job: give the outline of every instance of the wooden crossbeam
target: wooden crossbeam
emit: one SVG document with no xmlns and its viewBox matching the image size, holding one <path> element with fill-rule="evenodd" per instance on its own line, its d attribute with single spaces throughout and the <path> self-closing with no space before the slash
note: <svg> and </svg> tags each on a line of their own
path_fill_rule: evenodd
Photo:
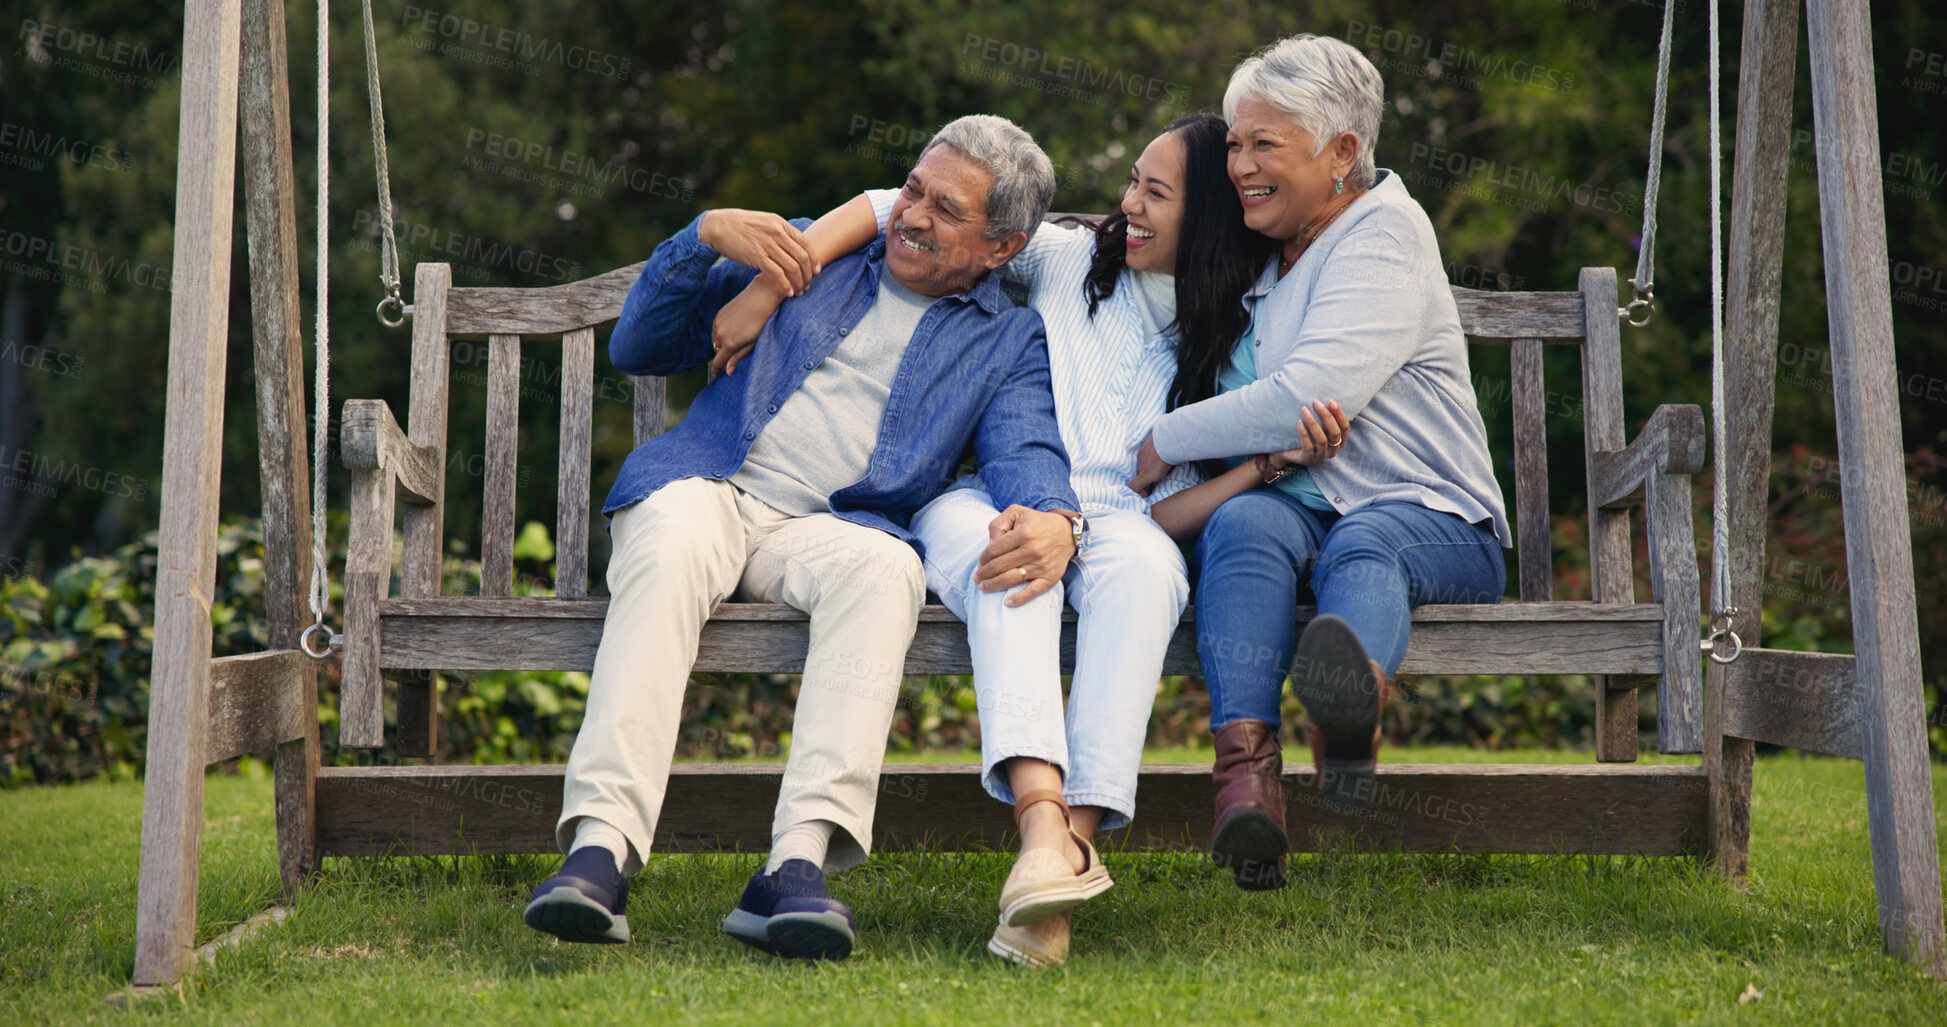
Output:
<svg viewBox="0 0 1947 1027">
<path fill-rule="evenodd" d="M 1860 760 L 1864 753 L 1860 730 L 1855 658 L 1851 655 L 1746 648 L 1736 662 L 1723 669 L 1723 732 L 1730 737 Z"/>
<path fill-rule="evenodd" d="M 1310 768 L 1287 768 L 1283 783 L 1293 849 L 1307 852 L 1343 839 L 1360 848 L 1404 851 L 1672 855 L 1701 853 L 1707 784 L 1699 766 L 1381 764 L 1374 799 L 1365 812 L 1350 816 L 1334 810 L 1313 787 Z M 555 852 L 563 766 L 323 768 L 318 783 L 320 853 L 338 856 L 531 853 Z M 984 793 L 976 764 L 890 764 L 881 775 L 874 834 L 877 849 L 1010 847 L 1014 831 L 1010 808 Z M 661 852 L 768 851 L 782 764 L 691 764 L 673 767 L 654 847 Z M 1206 764 L 1153 764 L 1142 769 L 1136 823 L 1110 836 L 1109 845 L 1137 848 L 1190 848 L 1206 843 L 1215 796 Z"/>
<path fill-rule="evenodd" d="M 311 682 L 315 664 L 310 657 L 297 650 L 274 650 L 211 660 L 210 717 L 205 759 L 212 764 L 241 755 L 266 753 L 285 742 L 303 738 L 316 713 Z"/>
</svg>

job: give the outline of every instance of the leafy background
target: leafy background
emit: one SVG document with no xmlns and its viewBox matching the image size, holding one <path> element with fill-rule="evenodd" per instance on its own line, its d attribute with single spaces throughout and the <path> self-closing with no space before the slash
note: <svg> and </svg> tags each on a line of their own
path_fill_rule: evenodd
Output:
<svg viewBox="0 0 1947 1027">
<path fill-rule="evenodd" d="M 1455 282 L 1496 289 L 1572 289 L 1580 266 L 1635 266 L 1660 6 L 1614 0 L 1492 3 L 969 3 L 875 0 L 803 5 L 452 0 L 440 7 L 377 3 L 393 190 L 406 261 L 452 259 L 459 285 L 545 285 L 633 263 L 703 209 L 736 205 L 815 215 L 865 188 L 896 183 L 934 126 L 968 111 L 999 112 L 1033 131 L 1061 170 L 1060 208 L 1106 210 L 1129 160 L 1173 116 L 1218 105 L 1228 70 L 1249 50 L 1296 30 L 1347 37 L 1376 58 L 1389 86 L 1378 161 L 1401 172 L 1434 219 Z M 137 69 L 114 53 L 180 54 L 180 9 L 116 0 L 25 0 L 15 37 L 0 54 L 0 122 L 122 156 L 92 163 L 12 149 L 0 173 L 0 465 L 80 469 L 89 473 L 34 472 L 0 487 L 0 778 L 13 783 L 139 772 L 146 715 L 146 642 L 158 501 L 169 293 L 113 271 L 61 277 L 17 252 L 26 241 L 56 242 L 120 265 L 169 265 L 179 91 L 176 68 Z M 1947 657 L 1947 486 L 1937 454 L 1947 427 L 1947 225 L 1943 225 L 1939 56 L 1947 36 L 1920 0 L 1875 4 L 1874 48 L 1909 497 L 1931 728 Z M 1849 597 L 1840 518 L 1809 87 L 1801 35 L 1783 279 L 1773 485 L 1767 536 L 1765 642 L 1785 648 L 1849 650 Z M 1707 82 L 1703 3 L 1679 3 L 1658 253 L 1658 319 L 1625 335 L 1626 415 L 1632 429 L 1659 403 L 1708 402 Z M 404 334 L 378 327 L 370 144 L 356 6 L 336 5 L 331 74 L 333 396 L 378 397 L 405 409 Z M 1394 737 L 1493 744 L 1587 745 L 1592 686 L 1586 679 L 1419 679 L 1391 717 Z M 233 256 L 218 652 L 262 646 L 254 402 L 242 231 Z M 560 759 L 580 717 L 581 674 L 442 676 L 448 759 Z M 695 756 L 773 755 L 786 740 L 793 678 L 732 675 L 693 687 L 684 743 Z M 1588 595 L 1578 369 L 1573 352 L 1550 352 L 1548 437 L 1558 597 Z M 448 444 L 449 592 L 476 587 L 485 352 L 458 344 Z M 557 409 L 523 400 L 520 451 L 524 575 L 550 581 Z M 976 741 L 967 681 L 909 680 L 895 726 L 895 745 L 962 746 Z M 313 6 L 289 4 L 287 25 L 300 210 L 314 202 Z M 1478 347 L 1473 367 L 1505 488 L 1513 487 L 1505 353 Z M 630 446 L 626 387 L 598 391 L 594 465 L 604 486 Z M 1151 734 L 1161 743 L 1196 739 L 1204 704 L 1199 681 L 1165 680 Z M 1739 8 L 1725 6 L 1725 139 L 1734 107 Z M 552 390 L 559 355 L 537 344 L 522 371 L 532 395 Z M 43 42 L 30 24 L 59 26 L 108 41 L 91 52 Z M 308 216 L 299 218 L 307 318 L 313 241 Z M 331 759 L 388 758 L 331 747 L 333 691 L 322 698 Z M 590 533 L 595 590 L 606 558 L 600 524 Z M 1708 540 L 1708 471 L 1698 486 L 1699 540 Z M 676 411 L 701 382 L 671 382 Z M 344 510 L 345 475 L 333 473 L 332 509 Z M 144 488 L 92 487 L 110 472 Z"/>
</svg>

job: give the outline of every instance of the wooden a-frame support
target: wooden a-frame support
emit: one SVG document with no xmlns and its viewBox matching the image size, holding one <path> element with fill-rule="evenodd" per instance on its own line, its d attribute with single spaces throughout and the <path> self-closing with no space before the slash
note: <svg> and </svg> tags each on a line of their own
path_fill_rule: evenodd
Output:
<svg viewBox="0 0 1947 1027">
<path fill-rule="evenodd" d="M 175 981 L 189 968 L 195 931 L 204 768 L 235 754 L 275 750 L 280 875 L 287 893 L 296 891 L 315 866 L 315 782 L 319 760 L 315 665 L 296 651 L 310 567 L 298 262 L 282 0 L 186 0 L 181 121 L 155 642 L 134 981 L 144 986 Z M 1856 649 L 1854 658 L 1753 648 L 1729 668 L 1713 666 L 1706 693 L 1705 768 L 1710 789 L 1707 849 L 1726 874 L 1740 876 L 1747 862 L 1753 741 L 1775 742 L 1864 760 L 1879 920 L 1885 946 L 1936 975 L 1947 974 L 1934 820 L 1921 703 L 1916 617 L 1895 384 L 1885 235 L 1866 0 L 1807 0 L 1842 485 Z M 1729 493 L 1733 597 L 1745 635 L 1755 644 L 1772 411 L 1797 0 L 1746 0 L 1727 281 L 1727 399 L 1739 418 L 1716 474 Z M 239 90 L 245 102 L 242 120 L 264 508 L 267 604 L 274 651 L 212 661 L 210 613 L 215 564 Z"/>
</svg>

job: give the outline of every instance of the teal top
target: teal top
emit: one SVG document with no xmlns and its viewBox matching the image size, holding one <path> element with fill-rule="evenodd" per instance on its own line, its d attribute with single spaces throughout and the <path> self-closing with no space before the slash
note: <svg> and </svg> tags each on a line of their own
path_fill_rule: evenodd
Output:
<svg viewBox="0 0 1947 1027">
<path fill-rule="evenodd" d="M 1219 372 L 1217 388 L 1220 395 L 1257 381 L 1255 323 L 1252 327 L 1246 330 L 1234 346 L 1231 357 Z M 1287 474 L 1271 486 L 1292 496 L 1309 508 L 1333 513 L 1335 509 L 1315 483 L 1309 468 L 1300 467 Z M 1225 460 L 1226 467 L 1234 467 L 1244 461 L 1245 457 L 1232 457 Z"/>
</svg>

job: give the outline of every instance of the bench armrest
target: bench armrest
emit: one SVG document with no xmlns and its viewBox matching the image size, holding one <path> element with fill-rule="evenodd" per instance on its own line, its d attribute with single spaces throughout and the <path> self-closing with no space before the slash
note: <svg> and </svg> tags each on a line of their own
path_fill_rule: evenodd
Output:
<svg viewBox="0 0 1947 1027">
<path fill-rule="evenodd" d="M 395 499 L 408 503 L 408 519 L 438 517 L 443 468 L 438 447 L 414 444 L 398 426 L 385 402 L 378 400 L 352 400 L 345 402 L 341 446 L 343 463 L 351 470 L 351 517 L 344 585 L 344 640 L 341 679 L 341 744 L 370 748 L 384 743 L 384 688 L 379 666 L 380 636 L 379 603 L 390 591 Z M 414 532 L 407 531 L 407 547 L 411 550 Z"/>
<path fill-rule="evenodd" d="M 385 472 L 391 474 L 397 485 L 399 499 L 414 505 L 432 505 L 438 497 L 441 481 L 440 457 L 435 447 L 414 444 L 398 426 L 386 403 L 381 400 L 349 400 L 344 404 L 341 446 L 343 465 L 355 472 Z"/>
<path fill-rule="evenodd" d="M 1600 509 L 1611 510 L 1630 507 L 1644 501 L 1646 486 L 1652 475 L 1695 475 L 1704 464 L 1705 434 L 1701 409 L 1693 404 L 1666 405 L 1657 408 L 1634 440 L 1621 450 L 1593 454 L 1593 475 L 1590 484 L 1591 502 Z"/>
<path fill-rule="evenodd" d="M 1590 502 L 1597 510 L 1616 511 L 1643 503 L 1653 598 L 1663 607 L 1664 675 L 1657 693 L 1658 749 L 1664 753 L 1699 753 L 1702 746 L 1702 689 L 1699 635 L 1701 608 L 1698 563 L 1692 520 L 1691 479 L 1703 466 L 1705 430 L 1700 409 L 1694 405 L 1660 405 L 1634 440 L 1621 450 L 1590 452 Z"/>
</svg>

